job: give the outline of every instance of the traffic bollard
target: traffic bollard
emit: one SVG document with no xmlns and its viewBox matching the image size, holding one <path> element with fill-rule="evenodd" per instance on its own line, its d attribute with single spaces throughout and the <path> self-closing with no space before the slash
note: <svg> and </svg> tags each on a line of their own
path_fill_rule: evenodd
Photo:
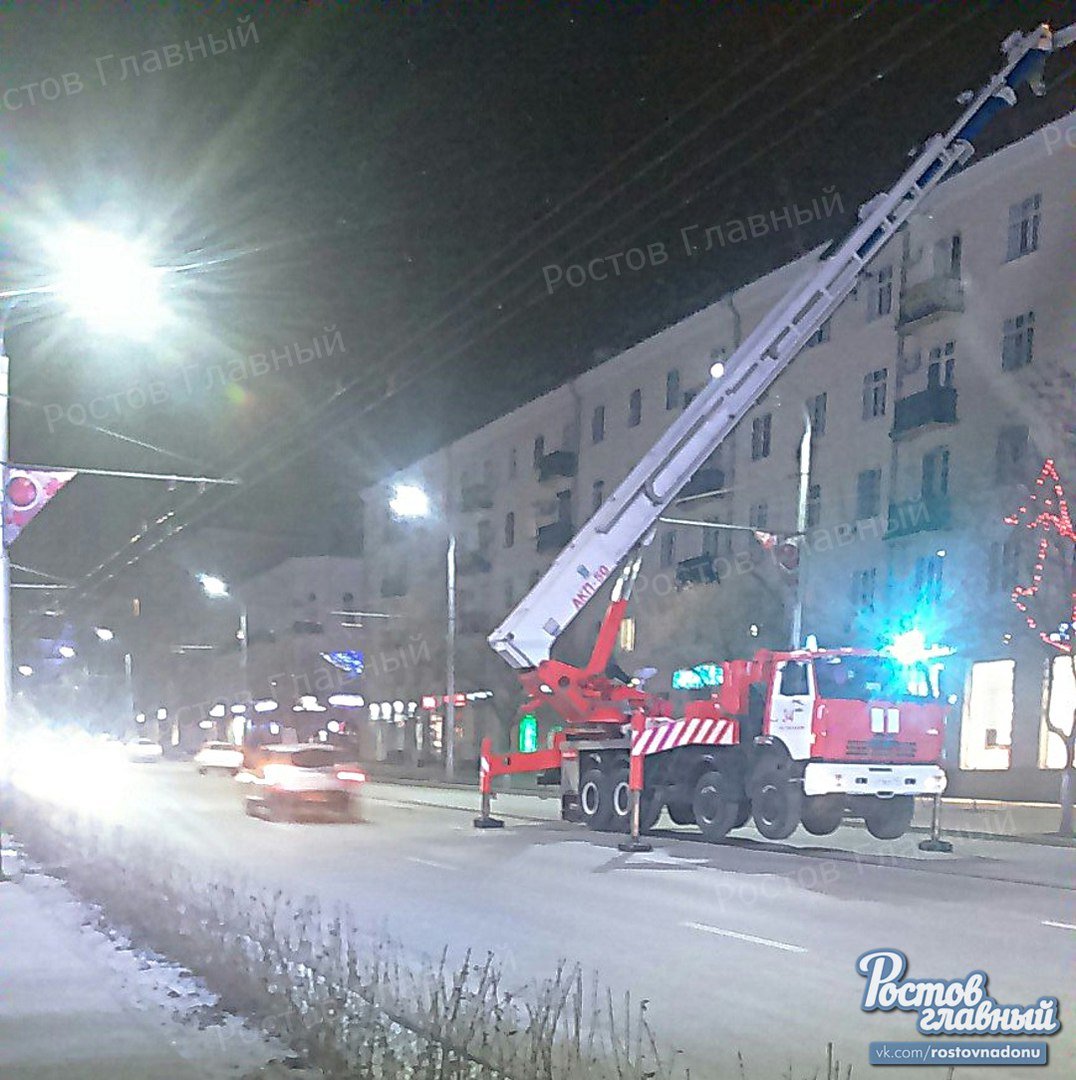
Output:
<svg viewBox="0 0 1076 1080">
<path fill-rule="evenodd" d="M 941 796 L 940 792 L 934 794 L 932 809 L 931 836 L 920 842 L 918 846 L 921 851 L 948 853 L 953 851 L 952 843 L 941 838 Z"/>
<path fill-rule="evenodd" d="M 492 741 L 487 738 L 481 743 L 480 780 L 481 805 L 480 816 L 473 819 L 473 827 L 480 829 L 495 829 L 504 827 L 503 820 L 495 818 L 491 815 L 491 805 L 492 783 L 490 760 L 490 756 L 492 752 Z"/>
<path fill-rule="evenodd" d="M 640 838 L 641 826 L 641 801 L 643 785 L 643 756 L 638 750 L 637 745 L 641 734 L 645 727 L 645 717 L 641 712 L 637 712 L 632 719 L 631 743 L 629 773 L 629 785 L 631 792 L 631 836 L 629 840 L 618 844 L 618 849 L 623 852 L 647 852 L 652 850 L 652 845 Z"/>
</svg>

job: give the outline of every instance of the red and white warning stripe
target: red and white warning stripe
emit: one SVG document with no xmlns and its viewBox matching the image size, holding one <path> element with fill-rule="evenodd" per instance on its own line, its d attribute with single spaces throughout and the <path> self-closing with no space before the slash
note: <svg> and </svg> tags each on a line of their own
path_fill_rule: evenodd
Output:
<svg viewBox="0 0 1076 1080">
<path fill-rule="evenodd" d="M 662 722 L 641 732 L 632 747 L 631 755 L 648 755 L 687 745 L 734 745 L 737 740 L 737 726 L 735 721 L 727 718 L 694 718 L 690 719 Z"/>
</svg>

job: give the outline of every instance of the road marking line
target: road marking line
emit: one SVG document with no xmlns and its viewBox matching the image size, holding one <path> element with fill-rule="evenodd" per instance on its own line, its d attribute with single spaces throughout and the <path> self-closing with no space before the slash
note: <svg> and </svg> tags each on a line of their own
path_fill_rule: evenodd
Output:
<svg viewBox="0 0 1076 1080">
<path fill-rule="evenodd" d="M 690 928 L 719 936 L 727 937 L 747 942 L 771 947 L 786 951 L 797 953 L 806 953 L 807 949 L 803 947 L 770 939 L 742 933 L 693 922 L 683 924 Z"/>
<path fill-rule="evenodd" d="M 1043 920 L 1042 925 L 1056 928 L 1065 929 L 1076 931 L 1076 925 L 1048 920 Z"/>
<path fill-rule="evenodd" d="M 439 869 L 446 870 L 455 870 L 456 867 L 436 861 L 418 857 L 407 857 L 409 861 Z"/>
</svg>

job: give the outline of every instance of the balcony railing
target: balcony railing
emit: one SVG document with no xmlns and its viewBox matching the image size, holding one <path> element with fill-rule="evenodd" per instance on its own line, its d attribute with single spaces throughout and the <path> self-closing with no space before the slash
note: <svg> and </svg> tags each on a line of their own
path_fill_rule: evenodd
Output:
<svg viewBox="0 0 1076 1080">
<path fill-rule="evenodd" d="M 676 583 L 678 587 L 683 587 L 698 584 L 718 583 L 719 579 L 714 560 L 710 555 L 701 555 L 680 561 L 677 565 L 676 572 Z"/>
<path fill-rule="evenodd" d="M 460 502 L 460 508 L 462 512 L 469 512 L 493 508 L 493 494 L 491 485 L 483 482 L 468 485 L 461 489 Z"/>
<path fill-rule="evenodd" d="M 707 494 L 721 491 L 725 485 L 725 475 L 722 469 L 712 467 L 698 470 L 680 492 L 678 497 L 682 498 Z"/>
<path fill-rule="evenodd" d="M 962 283 L 959 278 L 939 276 L 908 286 L 901 295 L 900 312 L 897 326 L 902 329 L 924 320 L 936 318 L 949 313 L 960 313 L 964 311 L 964 296 Z"/>
<path fill-rule="evenodd" d="M 557 521 L 537 528 L 537 551 L 541 553 L 561 550 L 570 540 L 574 532 L 571 521 Z"/>
<path fill-rule="evenodd" d="M 470 551 L 457 556 L 456 571 L 460 576 L 467 576 L 482 573 L 488 573 L 492 570 L 491 563 L 487 555 L 481 551 Z"/>
<path fill-rule="evenodd" d="M 886 538 L 891 539 L 946 528 L 950 522 L 950 502 L 947 494 L 936 494 L 889 504 Z"/>
<path fill-rule="evenodd" d="M 951 424 L 957 422 L 957 391 L 955 387 L 931 386 L 926 389 L 899 400 L 895 403 L 893 424 L 891 436 L 897 438 L 929 425 L 940 424 Z"/>
<path fill-rule="evenodd" d="M 578 455 L 573 452 L 562 450 L 556 450 L 543 455 L 538 462 L 539 481 L 543 482 L 555 478 L 570 478 L 576 476 L 578 465 Z"/>
</svg>

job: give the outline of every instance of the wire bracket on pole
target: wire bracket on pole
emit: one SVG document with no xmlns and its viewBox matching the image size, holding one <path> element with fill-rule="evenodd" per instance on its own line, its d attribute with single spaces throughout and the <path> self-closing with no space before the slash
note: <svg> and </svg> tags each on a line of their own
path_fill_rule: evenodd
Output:
<svg viewBox="0 0 1076 1080">
<path fill-rule="evenodd" d="M 920 842 L 918 846 L 921 851 L 931 852 L 949 853 L 953 851 L 953 843 L 941 838 L 941 792 L 936 792 L 933 797 L 931 829 L 930 837 Z"/>
<path fill-rule="evenodd" d="M 482 740 L 480 755 L 480 783 L 481 805 L 480 816 L 473 819 L 473 826 L 478 829 L 492 829 L 503 828 L 504 824 L 503 820 L 494 818 L 491 813 L 492 779 L 491 767 L 492 749 L 492 740 L 488 737 Z"/>
<path fill-rule="evenodd" d="M 652 845 L 641 837 L 641 802 L 643 791 L 643 767 L 644 759 L 639 742 L 640 737 L 645 729 L 645 715 L 639 710 L 633 714 L 631 725 L 631 743 L 629 773 L 629 785 L 631 797 L 630 822 L 630 839 L 618 844 L 618 849 L 625 853 L 648 852 L 652 850 Z"/>
</svg>

